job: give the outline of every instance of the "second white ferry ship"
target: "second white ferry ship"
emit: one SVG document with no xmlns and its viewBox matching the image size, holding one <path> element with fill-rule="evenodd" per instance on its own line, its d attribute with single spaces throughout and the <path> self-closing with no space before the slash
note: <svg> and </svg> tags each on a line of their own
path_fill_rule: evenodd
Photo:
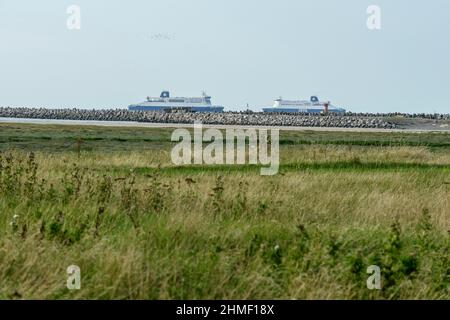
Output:
<svg viewBox="0 0 450 320">
<path fill-rule="evenodd" d="M 212 105 L 211 101 L 211 97 L 207 95 L 204 91 L 201 97 L 170 97 L 169 91 L 163 91 L 159 97 L 147 97 L 147 100 L 141 103 L 131 105 L 127 108 L 131 111 L 164 111 L 181 110 L 193 112 L 223 112 L 224 106 Z"/>
<path fill-rule="evenodd" d="M 347 111 L 342 108 L 336 107 L 330 104 L 330 102 L 321 102 L 317 96 L 312 96 L 309 101 L 307 100 L 284 100 L 280 97 L 279 99 L 274 100 L 274 105 L 270 108 L 263 108 L 263 112 L 274 113 L 344 113 Z"/>
</svg>

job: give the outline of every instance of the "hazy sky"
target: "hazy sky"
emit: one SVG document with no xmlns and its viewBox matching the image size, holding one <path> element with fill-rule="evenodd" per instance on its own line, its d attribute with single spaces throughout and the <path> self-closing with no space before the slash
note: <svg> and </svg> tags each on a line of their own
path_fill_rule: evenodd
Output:
<svg viewBox="0 0 450 320">
<path fill-rule="evenodd" d="M 303 99 L 315 95 L 353 111 L 450 112 L 450 0 L 372 0 L 141 0 L 45 0 L 41 1 L 0 0 L 0 105 L 63 107 L 124 107 L 160 93 L 164 89 L 170 90 L 172 95 L 197 96 L 204 90 L 213 97 L 213 103 L 223 105 L 229 110 L 243 109 L 247 103 L 255 110 L 272 105 L 274 98 Z M 382 11 L 381 30 L 372 31 L 367 28 L 367 7 L 372 4 L 379 5 Z M 66 27 L 68 5 L 78 5 L 81 9 L 81 30 L 71 31 Z"/>
</svg>

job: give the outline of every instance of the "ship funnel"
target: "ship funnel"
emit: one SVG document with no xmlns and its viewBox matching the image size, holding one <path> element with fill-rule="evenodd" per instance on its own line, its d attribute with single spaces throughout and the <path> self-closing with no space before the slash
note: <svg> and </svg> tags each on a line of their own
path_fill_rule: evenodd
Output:
<svg viewBox="0 0 450 320">
<path fill-rule="evenodd" d="M 329 108 L 330 102 L 325 102 L 324 105 L 324 113 L 327 114 L 328 114 L 329 110 Z"/>
</svg>

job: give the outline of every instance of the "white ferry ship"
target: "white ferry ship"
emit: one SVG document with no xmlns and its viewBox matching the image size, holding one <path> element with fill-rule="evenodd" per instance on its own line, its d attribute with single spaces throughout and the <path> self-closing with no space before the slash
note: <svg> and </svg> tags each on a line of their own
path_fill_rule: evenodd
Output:
<svg viewBox="0 0 450 320">
<path fill-rule="evenodd" d="M 274 105 L 270 108 L 263 108 L 263 111 L 269 113 L 344 113 L 347 111 L 342 108 L 336 107 L 330 104 L 330 102 L 321 102 L 317 96 L 312 96 L 309 101 L 307 100 L 284 100 L 280 97 L 279 99 L 274 100 Z"/>
<path fill-rule="evenodd" d="M 224 106 L 212 105 L 210 96 L 203 92 L 201 97 L 170 97 L 170 91 L 163 91 L 159 97 L 147 97 L 147 100 L 141 103 L 137 104 L 132 104 L 127 108 L 131 111 L 164 111 L 181 110 L 193 112 L 223 112 Z"/>
</svg>

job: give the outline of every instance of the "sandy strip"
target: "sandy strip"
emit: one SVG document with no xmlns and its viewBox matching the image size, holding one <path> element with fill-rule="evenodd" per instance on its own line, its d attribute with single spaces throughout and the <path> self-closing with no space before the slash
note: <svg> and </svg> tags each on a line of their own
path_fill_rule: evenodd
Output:
<svg viewBox="0 0 450 320">
<path fill-rule="evenodd" d="M 38 119 L 6 118 L 0 118 L 0 123 L 21 124 L 26 123 L 30 124 L 51 125 L 65 125 L 88 126 L 122 127 L 164 128 L 193 128 L 193 124 L 158 123 L 131 122 L 121 121 L 101 121 L 79 120 Z M 225 125 L 203 124 L 202 128 L 228 129 L 247 129 L 251 128 L 260 129 L 274 129 L 282 131 L 303 131 L 348 132 L 385 132 L 419 133 L 440 132 L 450 132 L 450 129 L 431 130 L 427 129 L 389 129 L 367 128 L 354 128 L 332 127 L 306 127 L 284 126 L 266 126 L 244 125 Z"/>
</svg>

